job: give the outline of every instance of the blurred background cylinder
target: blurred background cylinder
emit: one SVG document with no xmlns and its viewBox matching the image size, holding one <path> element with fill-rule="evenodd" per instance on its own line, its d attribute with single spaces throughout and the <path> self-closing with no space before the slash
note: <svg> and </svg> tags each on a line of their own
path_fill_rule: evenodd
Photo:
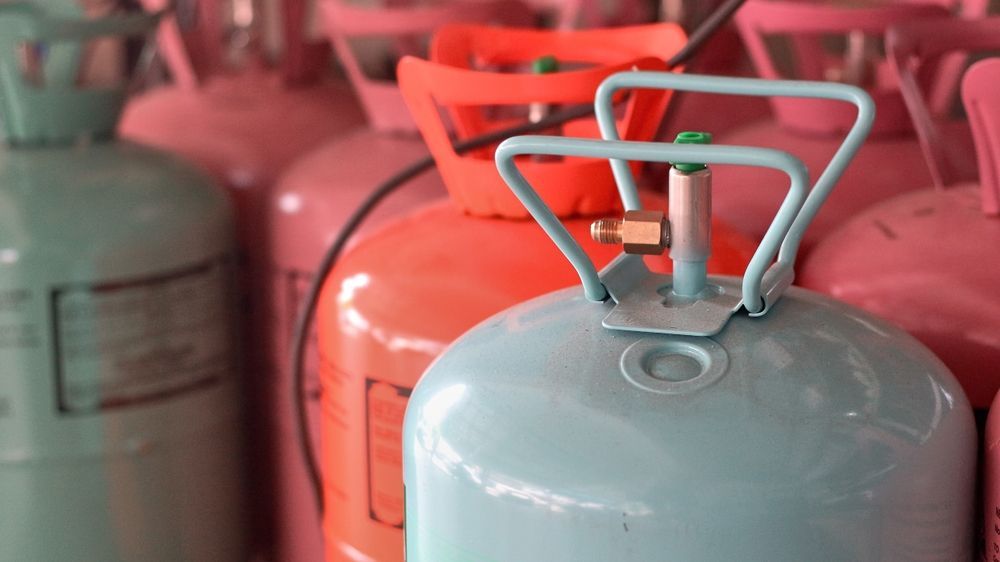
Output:
<svg viewBox="0 0 1000 562">
<path fill-rule="evenodd" d="M 221 192 L 202 174 L 165 153 L 113 138 L 128 78 L 156 19 L 111 7 L 88 19 L 81 7 L 19 2 L 0 6 L 0 82 L 6 145 L 0 151 L 0 359 L 5 371 L 0 383 L 0 556 L 4 560 L 56 560 L 241 562 L 247 560 L 240 388 L 243 382 L 236 349 L 235 245 L 231 213 Z"/>
</svg>

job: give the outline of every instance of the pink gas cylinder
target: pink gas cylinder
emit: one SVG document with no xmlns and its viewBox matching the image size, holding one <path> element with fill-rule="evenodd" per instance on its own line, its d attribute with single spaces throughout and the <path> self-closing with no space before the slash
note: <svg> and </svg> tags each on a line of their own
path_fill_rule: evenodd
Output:
<svg viewBox="0 0 1000 562">
<path fill-rule="evenodd" d="M 275 533 L 275 560 L 313 561 L 323 559 L 319 516 L 298 446 L 288 346 L 299 309 L 300 295 L 306 290 L 325 249 L 337 235 L 351 213 L 371 190 L 409 163 L 429 155 L 395 82 L 368 77 L 351 42 L 374 37 L 405 40 L 427 35 L 449 22 L 472 22 L 529 25 L 533 13 L 516 0 L 449 2 L 412 7 L 364 8 L 339 0 L 321 0 L 319 7 L 325 29 L 367 117 L 368 127 L 359 127 L 314 149 L 294 163 L 270 190 L 266 202 L 268 265 L 260 308 L 265 311 L 262 339 L 268 347 L 267 374 L 256 405 L 258 416 L 266 422 L 265 442 L 270 504 L 265 512 Z M 445 193 L 439 174 L 435 170 L 420 177 L 389 199 L 365 225 L 370 226 Z M 318 354 L 313 343 L 307 353 L 307 407 L 314 426 L 311 436 L 319 437 Z"/>
<path fill-rule="evenodd" d="M 576 12 L 563 8 L 559 14 L 563 15 L 560 27 L 565 29 L 571 27 L 594 28 L 612 26 L 632 25 L 651 21 L 654 15 L 649 2 L 641 0 L 618 0 L 610 2 L 602 0 L 531 0 L 534 2 L 551 4 L 557 6 L 570 6 L 577 4 Z"/>
<path fill-rule="evenodd" d="M 642 0 L 617 0 L 610 2 L 603 0 L 526 0 L 528 4 L 552 27 L 559 29 L 593 28 L 639 24 L 651 21 L 654 17 L 649 2 Z"/>
<path fill-rule="evenodd" d="M 135 98 L 127 107 L 119 131 L 125 137 L 178 153 L 201 165 L 226 187 L 236 207 L 238 228 L 245 257 L 259 247 L 262 231 L 259 218 L 261 194 L 295 158 L 337 134 L 362 123 L 363 116 L 346 81 L 326 79 L 301 87 L 290 87 L 282 74 L 301 76 L 304 70 L 287 71 L 267 66 L 254 39 L 255 31 L 251 28 L 259 14 L 247 2 L 221 3 L 216 0 L 199 0 L 199 13 L 202 17 L 196 45 L 208 51 L 194 53 L 186 47 L 176 20 L 168 16 L 158 34 L 158 42 L 174 81 L 172 85 L 155 88 Z M 290 62 L 302 61 L 300 51 L 308 46 L 299 37 L 285 37 L 285 55 Z M 234 28 L 224 34 L 218 31 L 223 6 L 231 7 Z M 247 47 L 239 48 L 221 42 L 248 36 L 251 41 Z M 161 0 L 147 0 L 147 8 L 156 8 Z M 285 0 L 293 5 L 302 0 Z M 246 60 L 233 62 L 238 56 Z"/>
<path fill-rule="evenodd" d="M 718 137 L 768 116 L 768 102 L 766 98 L 755 96 L 732 96 L 706 93 L 693 95 L 689 92 L 674 92 L 668 117 L 660 130 L 660 140 L 671 141 L 677 130 L 708 130 Z M 730 22 L 716 32 L 687 67 L 686 72 L 726 76 L 749 77 L 754 75 L 752 66 L 746 54 L 734 25 Z M 660 13 L 662 20 L 679 23 L 687 30 L 694 29 L 709 17 L 718 17 L 718 12 L 734 4 L 725 0 L 661 0 Z M 661 185 L 667 185 L 667 173 L 670 167 L 648 164 L 647 167 L 656 167 L 662 172 Z"/>
<path fill-rule="evenodd" d="M 970 67 L 962 82 L 962 96 L 972 131 L 978 166 L 978 180 L 967 181 L 957 173 L 951 150 L 935 150 L 935 167 L 943 184 L 935 189 L 921 189 L 891 198 L 860 213 L 826 236 L 802 266 L 799 279 L 803 286 L 832 295 L 891 320 L 918 338 L 943 360 L 960 381 L 980 419 L 1000 387 L 1000 264 L 994 257 L 1000 245 L 1000 183 L 1000 138 L 997 134 L 1000 121 L 1000 62 L 992 59 Z M 1000 17 L 976 21 L 951 20 L 899 28 L 900 42 L 914 45 L 921 58 L 932 59 L 952 52 L 1000 49 Z M 945 136 L 931 119 L 916 119 L 917 131 L 925 143 L 960 146 L 954 127 Z M 882 165 L 898 170 L 890 160 Z M 926 107 L 913 115 L 926 114 Z"/>
<path fill-rule="evenodd" d="M 760 76 L 770 79 L 789 75 L 803 79 L 847 82 L 864 87 L 876 102 L 877 114 L 871 135 L 842 177 L 841 188 L 829 199 L 813 223 L 803 243 L 804 254 L 833 227 L 873 203 L 930 183 L 931 179 L 898 86 L 893 68 L 878 50 L 886 29 L 893 24 L 931 18 L 942 18 L 959 9 L 956 0 L 902 2 L 889 0 L 861 3 L 828 0 L 820 3 L 789 0 L 749 0 L 736 16 L 737 26 Z M 815 176 L 836 150 L 839 138 L 855 119 L 852 107 L 819 99 L 773 99 L 771 107 L 774 117 L 720 136 L 720 142 L 794 150 Z M 753 238 L 762 236 L 785 188 L 784 178 L 770 171 L 718 167 L 716 174 L 719 181 L 741 185 L 743 189 L 720 192 L 714 203 L 716 214 Z M 956 74 L 942 70 L 920 76 L 922 87 L 955 90 Z M 985 11 L 985 1 L 973 0 L 961 7 L 969 15 Z M 835 54 L 825 48 L 833 40 L 847 45 Z"/>
</svg>

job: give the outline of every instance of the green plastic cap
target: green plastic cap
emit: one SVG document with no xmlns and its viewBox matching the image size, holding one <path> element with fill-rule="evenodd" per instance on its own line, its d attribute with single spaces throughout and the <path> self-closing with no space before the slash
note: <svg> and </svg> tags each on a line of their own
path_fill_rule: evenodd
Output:
<svg viewBox="0 0 1000 562">
<path fill-rule="evenodd" d="M 698 132 L 686 131 L 678 134 L 673 142 L 676 144 L 712 144 L 712 137 L 711 133 L 703 132 Z M 673 166 L 677 169 L 683 172 L 692 172 L 705 169 L 707 165 L 700 163 L 674 163 Z"/>
<path fill-rule="evenodd" d="M 551 55 L 545 55 L 534 60 L 532 64 L 532 72 L 535 74 L 545 74 L 554 73 L 559 71 L 559 63 L 557 58 Z"/>
</svg>

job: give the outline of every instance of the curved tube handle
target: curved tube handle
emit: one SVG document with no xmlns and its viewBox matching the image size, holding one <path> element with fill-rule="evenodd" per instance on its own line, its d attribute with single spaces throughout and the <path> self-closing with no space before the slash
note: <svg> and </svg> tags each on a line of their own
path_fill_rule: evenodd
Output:
<svg viewBox="0 0 1000 562">
<path fill-rule="evenodd" d="M 78 58 L 82 43 L 96 38 L 118 36 L 145 36 L 152 33 L 162 14 L 114 14 L 92 19 L 49 12 L 35 3 L 21 2 L 0 3 L 0 113 L 8 142 L 31 143 L 46 139 L 61 139 L 72 138 L 81 133 L 106 134 L 113 132 L 125 95 L 124 88 L 111 86 L 78 87 L 75 78 L 79 63 Z M 29 82 L 23 72 L 18 47 L 25 42 L 42 42 L 50 45 L 50 51 L 58 53 L 39 64 L 43 87 Z"/>
<path fill-rule="evenodd" d="M 621 72 L 608 77 L 598 88 L 595 98 L 595 113 L 603 138 L 610 140 L 620 140 L 614 119 L 612 101 L 616 92 L 623 89 L 666 89 L 721 94 L 759 96 L 778 96 L 834 100 L 852 103 L 858 108 L 858 114 L 851 129 L 813 187 L 789 229 L 778 228 L 784 204 L 765 234 L 746 271 L 744 278 L 744 305 L 752 315 L 763 315 L 793 280 L 796 255 L 805 231 L 869 133 L 875 116 L 874 102 L 863 89 L 851 85 L 823 82 L 720 77 L 652 72 Z M 640 208 L 637 188 L 630 169 L 624 160 L 612 157 L 611 165 L 626 211 Z M 766 279 L 761 303 L 748 302 L 747 280 Z M 779 260 L 771 266 L 771 261 L 777 251 Z"/>
<path fill-rule="evenodd" d="M 789 230 L 806 199 L 809 174 L 801 161 L 786 152 L 768 148 L 715 145 L 694 145 L 612 140 L 579 139 L 551 136 L 521 136 L 508 139 L 496 148 L 495 159 L 500 174 L 518 198 L 567 258 L 579 274 L 587 299 L 594 301 L 604 301 L 608 295 L 594 264 L 516 167 L 515 158 L 522 155 L 541 155 L 606 158 L 621 162 L 628 160 L 669 163 L 674 162 L 696 162 L 710 164 L 728 164 L 767 167 L 784 172 L 791 180 L 790 189 L 779 209 L 769 235 L 781 237 Z M 760 295 L 764 269 L 751 271 L 749 267 L 743 281 L 744 306 L 748 306 L 747 295 Z M 754 257 L 771 261 L 777 248 L 769 255 L 761 255 L 763 244 Z M 637 209 L 635 202 L 628 209 Z"/>
</svg>

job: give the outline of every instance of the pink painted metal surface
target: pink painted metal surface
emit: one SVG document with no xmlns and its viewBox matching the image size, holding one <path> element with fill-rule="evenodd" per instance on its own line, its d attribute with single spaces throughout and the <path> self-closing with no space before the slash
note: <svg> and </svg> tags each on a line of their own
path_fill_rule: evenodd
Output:
<svg viewBox="0 0 1000 562">
<path fill-rule="evenodd" d="M 803 256 L 808 255 L 814 245 L 833 229 L 871 205 L 883 200 L 930 184 L 930 176 L 916 140 L 910 137 L 893 137 L 882 140 L 870 140 L 860 149 L 806 233 L 800 251 Z M 747 236 L 760 240 L 787 191 L 787 176 L 768 170 L 715 166 L 714 171 L 718 184 L 733 186 L 733 190 L 716 190 L 713 202 L 713 213 Z M 720 136 L 718 143 L 777 148 L 792 153 L 806 164 L 813 182 L 834 153 L 840 140 L 790 134 L 771 121 L 751 125 L 734 132 Z"/>
<path fill-rule="evenodd" d="M 618 0 L 611 2 L 603 0 L 525 0 L 535 13 L 542 15 L 550 26 L 559 29 L 595 28 L 638 24 L 652 21 L 655 17 L 649 2 L 642 0 Z"/>
<path fill-rule="evenodd" d="M 807 233 L 801 248 L 805 256 L 824 234 L 872 204 L 932 183 L 930 173 L 913 128 L 892 62 L 868 54 L 869 88 L 877 104 L 876 133 L 861 149 Z M 892 22 L 949 21 L 949 9 L 957 10 L 959 6 L 947 3 L 880 3 L 863 8 L 794 2 L 750 0 L 736 19 L 760 75 L 770 78 L 783 78 L 765 43 L 766 35 L 787 34 L 798 65 L 794 77 L 812 79 L 832 78 L 826 69 L 832 68 L 844 78 L 844 62 L 836 58 L 837 66 L 821 48 L 818 34 L 849 36 L 860 29 L 866 37 L 882 37 Z M 766 146 L 790 151 L 803 160 L 813 175 L 813 180 L 835 151 L 855 112 L 846 104 L 812 100 L 776 100 L 771 104 L 775 117 L 720 136 L 719 141 L 729 144 Z M 745 234 L 760 239 L 779 204 L 787 182 L 781 175 L 762 169 L 747 170 L 719 167 L 715 172 L 719 181 L 730 180 L 732 185 L 743 185 L 743 190 L 718 193 L 714 203 L 714 212 Z M 911 79 L 918 98 L 944 99 L 955 92 L 957 81 L 955 58 L 948 62 L 934 61 Z M 972 0 L 961 7 L 970 13 L 983 8 L 981 0 Z M 930 111 L 944 111 L 945 103 L 933 102 Z"/>
<path fill-rule="evenodd" d="M 275 529 L 274 560 L 311 562 L 323 559 L 320 523 L 297 443 L 288 347 L 300 300 L 323 253 L 362 199 L 381 182 L 408 164 L 429 155 L 394 81 L 367 76 L 350 41 L 366 37 L 399 38 L 398 47 L 410 47 L 413 36 L 425 36 L 448 22 L 472 22 L 529 25 L 534 14 L 517 0 L 454 2 L 409 7 L 361 8 L 340 0 L 321 0 L 320 13 L 327 33 L 364 110 L 369 124 L 323 144 L 292 165 L 268 193 L 266 208 L 268 270 L 261 308 L 266 311 L 264 340 L 268 350 L 266 387 L 259 404 L 259 416 L 266 421 L 266 464 L 274 470 L 269 476 L 269 527 Z M 381 222 L 446 194 L 439 174 L 433 169 L 386 200 L 366 222 L 361 234 L 378 226 Z M 319 394 L 317 353 L 314 330 L 306 353 L 307 395 L 315 450 L 319 450 Z"/>
<path fill-rule="evenodd" d="M 276 72 L 252 70 L 235 75 L 211 77 L 197 89 L 163 87 L 150 91 L 128 105 L 120 128 L 121 134 L 127 138 L 173 151 L 202 166 L 225 187 L 236 207 L 241 245 L 245 253 L 256 253 L 254 248 L 260 241 L 259 208 L 264 189 L 278 178 L 281 172 L 300 155 L 362 122 L 362 116 L 347 85 L 331 81 L 308 88 L 287 89 Z"/>
<path fill-rule="evenodd" d="M 674 92 L 665 125 L 661 126 L 659 140 L 672 142 L 678 131 L 710 131 L 716 136 L 728 133 L 769 116 L 769 101 L 765 98 L 742 96 L 730 96 L 698 93 Z M 718 31 L 699 51 L 698 55 L 685 68 L 684 72 L 731 76 L 754 76 L 754 71 L 734 25 L 729 23 Z M 687 31 L 694 29 L 710 14 L 722 4 L 723 0 L 661 0 L 661 19 L 682 24 Z M 656 179 L 652 189 L 663 189 L 666 185 L 666 176 L 669 166 L 647 165 L 648 176 Z"/>
<path fill-rule="evenodd" d="M 987 408 L 1000 387 L 1000 262 L 995 259 L 1000 243 L 1000 220 L 989 206 L 995 201 L 997 160 L 1000 155 L 1000 89 L 1000 59 L 979 62 L 967 72 L 962 88 L 965 105 L 976 133 L 976 142 L 981 182 L 958 181 L 943 188 L 920 190 L 885 201 L 855 217 L 817 246 L 801 269 L 799 280 L 803 286 L 824 292 L 885 317 L 904 328 L 933 350 L 951 369 L 962 384 L 974 408 Z M 995 48 L 1000 47 L 1000 19 L 992 20 Z"/>
<path fill-rule="evenodd" d="M 878 2 L 849 6 L 836 2 L 807 2 L 784 0 L 749 0 L 736 15 L 736 22 L 758 73 L 765 78 L 791 77 L 808 80 L 832 80 L 850 82 L 866 88 L 875 100 L 877 112 L 871 136 L 899 134 L 911 131 L 910 122 L 893 73 L 885 59 L 877 54 L 873 45 L 862 44 L 869 38 L 882 38 L 890 25 L 913 20 L 949 16 L 949 6 L 930 3 Z M 849 105 L 821 100 L 778 98 L 771 102 L 777 122 L 791 131 L 819 135 L 838 135 L 849 130 L 854 118 L 854 110 Z M 767 42 L 772 37 L 787 38 L 792 60 L 791 76 L 781 71 L 780 64 Z M 843 56 L 836 56 L 823 47 L 824 36 L 844 38 L 848 44 Z"/>
<path fill-rule="evenodd" d="M 268 68 L 253 57 L 242 72 L 225 72 L 221 61 L 205 56 L 204 71 L 198 71 L 187 51 L 175 19 L 167 16 L 156 37 L 177 84 L 154 89 L 130 101 L 118 129 L 122 136 L 178 153 L 203 167 L 225 186 L 236 206 L 241 245 L 248 256 L 261 240 L 259 220 L 261 194 L 295 158 L 336 134 L 362 124 L 362 116 L 354 96 L 344 81 L 323 80 L 309 87 L 289 88 L 278 69 Z M 217 2 L 209 1 L 210 7 L 202 7 L 200 12 L 215 12 L 221 9 Z M 146 9 L 157 9 L 162 0 L 147 0 Z M 201 38 L 209 34 L 209 30 L 201 32 Z"/>
<path fill-rule="evenodd" d="M 887 35 L 887 46 L 899 80 L 901 92 L 907 104 L 917 136 L 935 186 L 942 187 L 962 181 L 973 181 L 977 178 L 975 154 L 984 155 L 977 149 L 985 149 L 990 145 L 979 142 L 974 148 L 966 121 L 949 119 L 949 113 L 957 93 L 948 88 L 925 88 L 920 79 L 932 73 L 947 73 L 947 80 L 956 82 L 965 70 L 967 56 L 963 52 L 988 50 L 1000 47 L 998 18 L 988 18 L 974 21 L 949 18 L 910 23 L 890 29 Z"/>
</svg>

